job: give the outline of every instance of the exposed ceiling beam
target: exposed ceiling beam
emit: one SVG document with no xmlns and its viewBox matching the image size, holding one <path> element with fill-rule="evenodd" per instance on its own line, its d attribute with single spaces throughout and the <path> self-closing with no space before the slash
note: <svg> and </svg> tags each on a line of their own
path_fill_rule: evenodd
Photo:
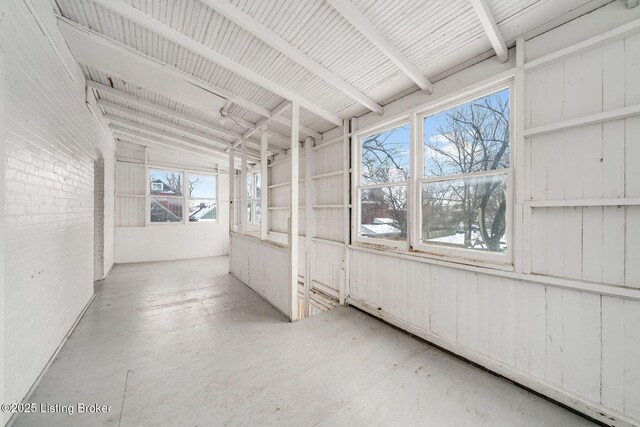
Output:
<svg viewBox="0 0 640 427">
<path fill-rule="evenodd" d="M 326 68 L 279 36 L 250 15 L 243 12 L 231 4 L 226 0 L 203 0 L 201 1 L 234 23 L 255 36 L 271 47 L 281 52 L 320 78 L 324 80 L 343 92 L 359 103 L 371 110 L 380 114 L 383 114 L 383 107 L 371 98 L 348 83 L 336 74 Z"/>
<path fill-rule="evenodd" d="M 149 15 L 119 0 L 91 0 L 94 2 L 114 12 L 132 22 L 143 27 L 224 68 L 255 84 L 260 86 L 283 98 L 298 102 L 306 110 L 338 126 L 342 126 L 342 121 L 336 115 L 313 103 L 292 91 L 274 82 L 197 41 L 165 24 L 155 19 Z"/>
<path fill-rule="evenodd" d="M 128 101 L 154 110 L 180 119 L 197 125 L 217 133 L 221 133 L 235 139 L 239 139 L 243 136 L 238 133 L 220 126 L 217 126 L 208 122 L 160 105 L 128 93 L 124 92 L 103 84 L 89 80 L 85 83 L 89 87 L 99 91 Z"/>
<path fill-rule="evenodd" d="M 216 86 L 195 77 L 108 37 L 58 15 L 58 26 L 76 61 L 122 78 L 117 74 L 125 74 L 131 69 L 143 69 L 146 79 L 137 86 L 153 91 L 146 82 L 150 79 L 158 79 L 167 86 L 179 86 L 181 79 L 201 91 L 197 96 L 202 97 L 204 92 L 215 94 L 264 117 L 270 117 L 271 112 L 267 109 Z M 215 114 L 219 114 L 219 110 L 215 110 Z M 187 101 L 182 103 L 190 105 Z"/>
<path fill-rule="evenodd" d="M 168 139 L 183 145 L 226 154 L 226 150 L 222 148 L 216 147 L 202 142 L 184 138 L 184 137 L 149 126 L 108 114 L 103 115 L 110 123 L 110 129 L 122 132 L 125 130 L 139 134 L 146 135 L 147 138 L 161 138 Z M 254 158 L 259 158 L 259 153 L 252 150 L 247 154 Z M 134 128 L 135 130 L 128 129 L 117 125 L 124 125 Z"/>
<path fill-rule="evenodd" d="M 210 158 L 218 162 L 224 161 L 227 156 L 226 153 L 209 152 L 207 151 L 189 147 L 180 146 L 173 143 L 166 142 L 150 137 L 145 137 L 143 133 L 138 136 L 128 135 L 124 133 L 120 133 L 116 126 L 109 126 L 116 136 L 116 142 L 124 142 L 147 146 L 152 147 L 156 147 L 173 151 L 185 152 L 191 154 L 197 153 L 196 154 Z"/>
<path fill-rule="evenodd" d="M 487 35 L 500 61 L 504 63 L 508 60 L 508 50 L 501 32 L 498 27 L 493 14 L 486 0 L 469 0 L 473 7 L 485 32 Z"/>
<path fill-rule="evenodd" d="M 188 79 L 188 74 L 165 66 L 161 62 L 147 60 L 139 55 L 116 45 L 93 33 L 88 33 L 76 25 L 71 24 L 68 20 L 61 18 L 59 22 L 59 27 L 76 61 L 103 71 L 130 83 L 210 114 L 219 115 L 219 110 L 224 104 L 226 100 L 214 92 L 210 86 L 207 91 L 202 89 L 207 84 L 198 85 L 192 80 Z"/>
<path fill-rule="evenodd" d="M 219 160 L 225 159 L 227 153 L 209 149 L 192 146 L 186 142 L 178 142 L 174 139 L 168 140 L 162 139 L 161 137 L 148 135 L 143 132 L 126 128 L 115 124 L 110 124 L 109 127 L 116 136 L 117 139 L 128 138 L 129 142 L 133 142 L 149 146 L 161 146 L 194 154 L 210 156 Z"/>
<path fill-rule="evenodd" d="M 90 80 L 86 81 L 88 87 L 98 90 L 100 92 L 106 93 L 120 98 L 175 117 L 195 124 L 208 129 L 211 131 L 221 133 L 238 140 L 242 138 L 241 134 L 232 131 L 219 126 L 214 125 L 205 121 L 163 106 L 154 103 L 130 94 Z M 286 151 L 274 147 L 270 149 L 274 153 L 283 153 Z M 258 146 L 260 141 L 253 139 L 247 139 Z M 170 124 L 162 122 L 164 126 L 170 126 Z M 286 138 L 284 135 L 280 137 Z"/>
<path fill-rule="evenodd" d="M 103 35 L 58 15 L 58 25 L 77 62 L 84 64 L 122 78 L 119 74 L 124 74 L 129 68 L 146 69 L 144 74 L 147 78 L 136 86 L 152 91 L 147 84 L 148 79 L 160 79 L 163 83 L 161 88 L 179 86 L 180 80 L 184 80 L 200 91 L 197 96 L 205 100 L 207 95 L 214 93 L 226 98 L 235 104 L 241 107 L 286 126 L 291 128 L 291 120 L 284 117 L 277 116 L 267 109 L 193 76 L 159 61 Z M 319 140 L 321 139 L 320 134 L 311 128 L 301 126 L 300 131 Z M 182 100 L 172 98 L 177 101 L 201 110 L 202 109 L 189 103 L 190 99 Z M 114 65 L 122 65 L 123 70 L 116 70 Z M 161 95 L 167 96 L 161 92 L 157 92 Z M 214 113 L 219 115 L 219 110 Z"/>
<path fill-rule="evenodd" d="M 375 46 L 381 51 L 400 69 L 423 90 L 428 93 L 432 93 L 433 89 L 432 83 L 407 57 L 403 55 L 367 17 L 348 0 L 327 0 L 328 3 L 370 41 Z"/>
<path fill-rule="evenodd" d="M 97 104 L 104 109 L 115 111 L 158 125 L 167 127 L 177 131 L 185 133 L 192 137 L 200 139 L 209 142 L 213 142 L 225 146 L 224 148 L 230 147 L 232 143 L 223 140 L 211 135 L 178 124 L 172 123 L 157 117 L 135 110 L 116 104 L 103 100 L 98 100 Z"/>
</svg>

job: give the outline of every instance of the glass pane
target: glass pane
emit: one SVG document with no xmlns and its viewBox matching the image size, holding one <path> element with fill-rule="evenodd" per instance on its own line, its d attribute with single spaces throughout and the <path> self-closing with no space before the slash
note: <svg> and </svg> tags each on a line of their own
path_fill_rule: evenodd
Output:
<svg viewBox="0 0 640 427">
<path fill-rule="evenodd" d="M 203 198 L 216 199 L 216 177 L 207 175 L 198 175 L 188 174 L 188 185 L 189 197 L 196 198 Z"/>
<path fill-rule="evenodd" d="M 198 222 L 215 221 L 217 218 L 217 204 L 215 200 L 207 199 L 189 199 L 189 222 Z"/>
<path fill-rule="evenodd" d="M 496 252 L 502 252 L 507 249 L 506 232 L 506 174 L 492 176 L 450 180 L 430 183 L 422 183 L 422 242 L 448 245 L 472 249 Z"/>
<path fill-rule="evenodd" d="M 247 222 L 249 222 L 250 223 L 252 218 L 251 217 L 251 200 L 247 200 Z"/>
<path fill-rule="evenodd" d="M 499 92 L 477 99 L 430 116 L 424 119 L 424 177 L 441 176 L 509 168 L 509 90 L 505 89 Z"/>
<path fill-rule="evenodd" d="M 150 199 L 150 222 L 180 222 L 183 220 L 183 216 L 182 212 L 183 206 L 182 198 L 173 198 L 153 196 Z"/>
<path fill-rule="evenodd" d="M 380 188 L 366 189 L 361 190 L 361 215 L 360 236 L 372 238 L 405 241 L 407 237 L 407 187 L 403 185 Z"/>
<path fill-rule="evenodd" d="M 261 200 L 255 200 L 254 203 L 254 215 L 253 222 L 256 224 L 260 224 L 261 218 Z"/>
<path fill-rule="evenodd" d="M 370 184 L 400 182 L 407 181 L 409 172 L 409 124 L 404 125 L 384 131 L 380 133 L 362 138 L 361 142 L 362 146 L 362 158 L 361 183 L 365 185 Z"/>
<path fill-rule="evenodd" d="M 261 174 L 256 174 L 256 198 L 261 198 Z"/>
<path fill-rule="evenodd" d="M 250 173 L 246 175 L 247 194 L 247 198 L 251 198 L 252 192 L 252 179 L 253 175 Z"/>
<path fill-rule="evenodd" d="M 150 194 L 153 195 L 176 196 L 182 195 L 182 173 L 175 171 L 168 171 L 149 169 L 150 190 Z"/>
</svg>

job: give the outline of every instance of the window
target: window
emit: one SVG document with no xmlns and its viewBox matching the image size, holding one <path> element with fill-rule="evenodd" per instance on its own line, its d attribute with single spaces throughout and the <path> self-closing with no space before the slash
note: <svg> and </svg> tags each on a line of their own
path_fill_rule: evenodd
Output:
<svg viewBox="0 0 640 427">
<path fill-rule="evenodd" d="M 215 176 L 195 174 L 188 173 L 188 198 L 189 222 L 204 222 L 217 220 L 217 202 L 216 197 L 217 191 L 216 184 L 217 184 Z"/>
<path fill-rule="evenodd" d="M 509 89 L 504 89 L 427 116 L 423 120 L 423 165 L 419 188 L 421 198 L 420 221 L 420 244 L 431 245 L 497 253 L 504 253 L 507 249 L 507 186 L 510 163 Z"/>
<path fill-rule="evenodd" d="M 155 223 L 162 223 L 183 222 L 183 174 L 180 172 L 149 169 L 150 191 L 150 222 Z"/>
<path fill-rule="evenodd" d="M 407 188 L 409 176 L 409 160 L 410 138 L 409 125 L 405 124 L 377 133 L 361 137 L 359 146 L 361 157 L 358 191 L 359 202 L 359 237 L 366 239 L 378 239 L 402 242 L 407 242 Z"/>
<path fill-rule="evenodd" d="M 248 172 L 247 177 L 247 205 L 248 223 L 258 225 L 260 224 L 261 200 L 261 174 L 258 172 Z"/>
<path fill-rule="evenodd" d="M 407 122 L 393 125 L 380 131 L 359 135 L 356 145 L 354 219 L 357 223 L 355 241 L 465 258 L 503 263 L 510 262 L 509 241 L 511 164 L 510 135 L 510 88 L 504 85 L 440 109 L 408 117 Z M 417 129 L 410 129 L 414 122 Z"/>
</svg>

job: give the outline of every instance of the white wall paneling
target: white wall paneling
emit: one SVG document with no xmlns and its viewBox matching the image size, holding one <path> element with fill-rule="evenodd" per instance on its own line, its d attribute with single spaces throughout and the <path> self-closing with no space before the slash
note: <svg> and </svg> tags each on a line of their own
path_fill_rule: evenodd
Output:
<svg viewBox="0 0 640 427">
<path fill-rule="evenodd" d="M 218 164 L 209 159 L 184 155 L 174 152 L 139 146 L 136 151 L 133 144 L 122 145 L 118 143 L 118 158 L 133 158 L 134 162 L 128 161 L 117 161 L 115 178 L 116 199 L 115 262 L 120 263 L 158 261 L 216 256 L 229 254 L 229 179 L 227 173 L 220 173 Z M 176 170 L 185 173 L 200 173 L 216 176 L 217 202 L 217 222 L 149 223 L 148 172 L 150 168 Z"/>
<path fill-rule="evenodd" d="M 640 37 L 636 22 L 628 25 L 623 35 L 595 36 L 593 43 L 561 48 L 562 55 L 555 55 L 549 40 L 557 40 L 584 20 L 605 18 L 585 17 L 526 43 L 519 39 L 515 70 L 492 71 L 495 79 L 505 72 L 514 75 L 514 176 L 514 265 L 507 269 L 456 264 L 422 254 L 349 245 L 350 266 L 348 302 L 608 424 L 637 425 L 640 421 L 640 367 L 631 360 L 640 360 L 639 329 L 632 325 L 640 318 L 640 221 L 638 160 L 640 156 L 638 107 L 640 103 Z M 435 84 L 432 105 L 463 93 L 466 72 L 477 74 L 467 82 L 467 91 L 487 84 L 491 78 L 483 80 L 483 70 L 490 70 L 493 65 L 482 63 L 454 76 L 457 81 L 446 79 Z M 371 128 L 404 114 L 424 107 L 405 98 L 385 106 L 386 117 L 366 116 L 358 120 Z M 530 48 L 536 58 L 526 62 Z"/>
<path fill-rule="evenodd" d="M 292 319 L 292 300 L 290 282 L 289 249 L 281 245 L 259 239 L 253 236 L 231 233 L 231 240 L 230 273 L 262 296 L 276 308 L 288 319 Z"/>
</svg>

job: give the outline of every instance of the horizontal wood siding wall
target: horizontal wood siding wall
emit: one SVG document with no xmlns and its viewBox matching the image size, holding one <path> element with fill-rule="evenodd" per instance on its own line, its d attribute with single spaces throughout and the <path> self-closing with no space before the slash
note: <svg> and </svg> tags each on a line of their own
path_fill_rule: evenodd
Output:
<svg viewBox="0 0 640 427">
<path fill-rule="evenodd" d="M 524 255 L 522 280 L 447 266 L 354 247 L 350 251 L 350 302 L 406 329 L 609 424 L 640 424 L 640 301 L 597 293 L 592 285 L 612 285 L 629 288 L 640 288 L 640 207 L 624 201 L 640 197 L 640 116 L 537 135 L 524 139 L 524 163 L 516 166 L 524 169 L 525 213 L 521 245 Z M 525 73 L 524 128 L 529 129 L 620 108 L 640 106 L 640 35 L 635 35 Z M 553 286 L 540 279 L 551 276 L 590 285 L 590 292 Z M 576 206 L 588 199 L 593 206 Z M 620 204 L 608 203 L 608 199 L 620 199 Z M 554 206 L 545 206 L 546 201 L 554 201 Z"/>
</svg>

